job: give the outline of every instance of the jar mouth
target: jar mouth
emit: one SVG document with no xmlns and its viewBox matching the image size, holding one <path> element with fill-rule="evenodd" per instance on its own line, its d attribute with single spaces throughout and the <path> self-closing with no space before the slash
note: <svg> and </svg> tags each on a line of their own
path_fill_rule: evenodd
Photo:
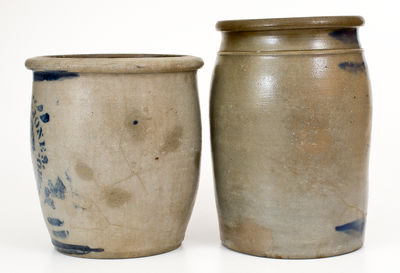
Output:
<svg viewBox="0 0 400 273">
<path fill-rule="evenodd" d="M 183 57 L 184 55 L 161 54 L 160 54 L 72 54 L 68 55 L 50 55 L 45 57 L 54 58 L 72 58 L 83 59 L 88 58 L 86 59 L 95 58 L 103 59 L 112 58 L 132 58 L 130 59 L 139 58 L 155 58 L 176 57 Z"/>
<path fill-rule="evenodd" d="M 176 72 L 193 71 L 199 69 L 204 64 L 201 58 L 187 55 L 157 54 L 73 54 L 71 55 L 55 55 L 35 57 L 26 60 L 25 65 L 28 69 L 35 71 L 62 71 L 86 73 L 161 73 Z"/>
<path fill-rule="evenodd" d="M 239 20 L 235 20 L 221 21 L 217 22 L 216 27 L 217 30 L 228 32 L 257 31 L 299 29 L 331 28 L 344 28 L 360 26 L 364 24 L 364 19 L 360 16 L 326 16 L 324 17 L 304 17 L 282 18 L 257 19 Z"/>
</svg>

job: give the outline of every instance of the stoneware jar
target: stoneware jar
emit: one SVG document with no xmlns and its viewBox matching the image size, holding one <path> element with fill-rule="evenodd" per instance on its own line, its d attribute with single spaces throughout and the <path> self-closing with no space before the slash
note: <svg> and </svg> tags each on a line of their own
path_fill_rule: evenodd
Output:
<svg viewBox="0 0 400 273">
<path fill-rule="evenodd" d="M 362 17 L 314 17 L 229 21 L 218 22 L 217 27 L 222 33 L 222 42 L 216 64 L 212 87 L 211 102 L 211 127 L 216 193 L 222 243 L 229 248 L 254 255 L 281 258 L 311 258 L 332 256 L 353 251 L 361 247 L 363 242 L 367 200 L 367 177 L 371 111 L 369 84 L 366 67 L 357 38 L 357 27 L 363 24 Z"/>
<path fill-rule="evenodd" d="M 43 215 L 54 246 L 61 252 L 76 256 L 94 258 L 121 258 L 145 256 L 173 250 L 181 244 L 193 206 L 198 183 L 201 137 L 200 113 L 196 83 L 196 71 L 204 64 L 200 58 L 189 56 L 167 55 L 69 55 L 59 56 L 36 57 L 26 61 L 26 66 L 34 72 L 31 120 L 32 157 Z"/>
</svg>

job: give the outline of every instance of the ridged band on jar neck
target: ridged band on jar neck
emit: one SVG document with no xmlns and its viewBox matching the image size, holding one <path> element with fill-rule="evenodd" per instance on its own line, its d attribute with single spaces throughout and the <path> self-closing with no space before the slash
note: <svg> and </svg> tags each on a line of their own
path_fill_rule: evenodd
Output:
<svg viewBox="0 0 400 273">
<path fill-rule="evenodd" d="M 341 17 L 320 17 L 267 19 L 253 20 L 222 21 L 217 23 L 217 29 L 222 30 L 222 41 L 220 49 L 221 54 L 247 53 L 251 54 L 276 53 L 280 53 L 301 51 L 306 52 L 317 52 L 327 50 L 337 51 L 346 50 L 359 50 L 360 46 L 357 37 L 357 26 L 363 25 L 363 18 L 355 16 L 345 16 Z"/>
</svg>

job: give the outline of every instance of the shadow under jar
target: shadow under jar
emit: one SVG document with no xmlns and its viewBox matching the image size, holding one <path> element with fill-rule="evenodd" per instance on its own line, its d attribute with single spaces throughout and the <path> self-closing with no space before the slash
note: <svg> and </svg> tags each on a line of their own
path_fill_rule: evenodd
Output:
<svg viewBox="0 0 400 273">
<path fill-rule="evenodd" d="M 54 246 L 61 252 L 76 256 L 92 258 L 125 258 L 152 255 L 175 249 L 181 244 L 193 206 L 198 183 L 201 142 L 201 128 L 200 113 L 196 83 L 196 71 L 204 64 L 199 57 L 173 55 L 67 55 L 32 58 L 26 61 L 26 66 L 34 72 L 31 120 L 32 157 L 43 215 Z"/>
<path fill-rule="evenodd" d="M 360 248 L 363 242 L 367 202 L 367 177 L 371 120 L 370 90 L 366 67 L 357 38 L 357 27 L 363 24 L 362 17 L 312 17 L 229 21 L 218 22 L 217 27 L 222 33 L 222 44 L 217 58 L 211 92 L 211 128 L 216 194 L 222 243 L 228 248 L 253 255 L 280 258 L 312 258 L 332 256 L 350 252 Z"/>
</svg>

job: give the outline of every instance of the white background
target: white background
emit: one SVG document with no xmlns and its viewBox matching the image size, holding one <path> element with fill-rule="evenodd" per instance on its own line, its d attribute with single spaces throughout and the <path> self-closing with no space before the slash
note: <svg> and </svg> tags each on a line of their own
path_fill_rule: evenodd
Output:
<svg viewBox="0 0 400 273">
<path fill-rule="evenodd" d="M 400 26 L 396 1 L 379 0 L 369 1 L 334 0 L 296 1 L 283 0 L 273 1 L 234 0 L 226 1 L 178 1 L 174 0 L 154 1 L 93 0 L 43 1 L 0 0 L 0 112 L 1 116 L 0 197 L 0 272 L 123 272 L 302 272 L 400 272 L 399 260 L 400 250 L 400 172 L 399 147 L 400 135 L 399 44 Z M 351 254 L 330 258 L 310 260 L 281 260 L 255 257 L 234 252 L 226 249 L 220 245 L 214 194 L 209 135 L 208 112 L 209 89 L 213 66 L 221 37 L 214 27 L 217 20 L 278 17 L 317 16 L 324 15 L 363 15 L 367 24 L 360 29 L 360 38 L 368 65 L 373 95 L 373 130 L 371 147 L 369 212 L 364 248 Z M 41 214 L 31 165 L 29 139 L 29 121 L 32 75 L 24 66 L 25 59 L 31 56 L 69 53 L 170 53 L 195 55 L 203 58 L 205 65 L 198 73 L 199 89 L 203 127 L 203 148 L 200 184 L 196 202 L 183 245 L 178 249 L 169 253 L 150 257 L 120 260 L 94 260 L 74 258 L 60 254 L 53 249 Z"/>
</svg>

